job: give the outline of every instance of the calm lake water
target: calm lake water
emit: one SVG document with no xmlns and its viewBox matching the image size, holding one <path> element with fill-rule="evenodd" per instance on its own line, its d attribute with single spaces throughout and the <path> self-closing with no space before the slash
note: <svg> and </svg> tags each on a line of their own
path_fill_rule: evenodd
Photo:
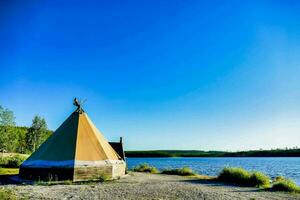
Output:
<svg viewBox="0 0 300 200">
<path fill-rule="evenodd" d="M 284 176 L 293 179 L 300 186 L 300 157 L 285 158 L 281 157 L 273 158 L 269 158 L 127 158 L 128 167 L 131 169 L 139 164 L 143 163 L 147 163 L 154 166 L 159 169 L 170 168 L 178 168 L 186 166 L 191 168 L 200 174 L 207 175 L 211 175 L 215 176 L 225 167 L 242 167 L 248 170 L 254 170 L 263 172 L 267 174 L 272 178 L 279 176 Z"/>
</svg>

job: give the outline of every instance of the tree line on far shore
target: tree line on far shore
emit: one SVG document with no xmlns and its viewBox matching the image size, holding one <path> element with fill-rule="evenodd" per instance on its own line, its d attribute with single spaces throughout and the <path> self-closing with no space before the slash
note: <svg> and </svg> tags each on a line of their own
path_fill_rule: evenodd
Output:
<svg viewBox="0 0 300 200">
<path fill-rule="evenodd" d="M 45 119 L 37 115 L 33 118 L 31 127 L 20 127 L 16 126 L 14 112 L 6 108 L 3 108 L 0 104 L 0 152 L 7 152 L 24 153 L 29 154 L 36 150 L 52 133 L 52 131 L 48 130 L 47 125 Z"/>
<path fill-rule="evenodd" d="M 126 157 L 300 157 L 300 148 L 296 147 L 293 148 L 279 149 L 265 150 L 261 150 L 241 151 L 237 152 L 215 151 L 207 151 L 187 150 L 162 150 L 140 151 L 125 151 Z"/>
</svg>

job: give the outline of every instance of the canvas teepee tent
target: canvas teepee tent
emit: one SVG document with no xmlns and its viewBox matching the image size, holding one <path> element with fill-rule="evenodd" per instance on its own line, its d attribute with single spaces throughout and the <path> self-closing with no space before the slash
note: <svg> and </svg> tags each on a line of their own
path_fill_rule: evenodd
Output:
<svg viewBox="0 0 300 200">
<path fill-rule="evenodd" d="M 75 99 L 73 104 L 78 107 L 65 121 L 26 161 L 24 161 L 20 167 L 20 176 L 27 179 L 44 180 L 50 179 L 55 180 L 65 180 L 67 179 L 77 181 L 94 180 L 104 176 L 111 179 L 117 178 L 125 174 L 126 164 L 111 146 L 92 122 Z"/>
</svg>

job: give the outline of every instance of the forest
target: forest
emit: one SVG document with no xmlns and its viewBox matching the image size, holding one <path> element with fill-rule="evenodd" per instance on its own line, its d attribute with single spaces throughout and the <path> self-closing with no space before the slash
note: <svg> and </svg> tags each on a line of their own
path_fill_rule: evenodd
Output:
<svg viewBox="0 0 300 200">
<path fill-rule="evenodd" d="M 29 127 L 16 126 L 15 117 L 13 111 L 6 108 L 3 108 L 0 104 L 0 152 L 10 152 L 26 154 L 30 154 L 38 148 L 52 133 L 52 131 L 48 130 L 46 120 L 40 116 L 36 115 L 33 117 L 31 126 Z"/>
<path fill-rule="evenodd" d="M 293 148 L 278 149 L 264 150 L 260 150 L 240 151 L 236 152 L 216 151 L 207 151 L 187 150 L 164 150 L 142 151 L 126 151 L 126 157 L 300 157 L 300 150 L 297 146 Z"/>
</svg>

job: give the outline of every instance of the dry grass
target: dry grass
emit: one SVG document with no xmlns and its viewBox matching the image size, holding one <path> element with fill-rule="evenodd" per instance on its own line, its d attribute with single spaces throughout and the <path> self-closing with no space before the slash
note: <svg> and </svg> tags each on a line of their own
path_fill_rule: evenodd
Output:
<svg viewBox="0 0 300 200">
<path fill-rule="evenodd" d="M 17 168 L 0 168 L 0 175 L 14 175 L 19 174 L 19 169 Z"/>
<path fill-rule="evenodd" d="M 188 167 L 182 167 L 184 168 L 170 169 L 166 169 L 161 172 L 163 174 L 175 175 L 186 176 L 193 176 L 197 174 L 194 171 Z"/>
<path fill-rule="evenodd" d="M 276 181 L 275 182 L 272 187 L 271 190 L 274 191 L 281 191 L 293 193 L 300 193 L 300 188 L 294 181 L 287 179 L 286 180 L 283 176 L 280 180 Z"/>
<path fill-rule="evenodd" d="M 260 172 L 250 172 L 242 168 L 224 168 L 220 173 L 217 179 L 218 180 L 224 182 L 235 184 L 242 186 L 259 187 L 263 188 L 267 188 L 270 187 L 270 178 L 266 175 Z"/>
<path fill-rule="evenodd" d="M 28 156 L 23 154 L 7 153 L 1 153 L 0 156 L 0 167 L 11 168 L 16 168 L 20 166 L 24 160 L 26 160 Z"/>
<path fill-rule="evenodd" d="M 14 193 L 10 190 L 4 189 L 0 189 L 0 200 L 17 200 L 17 198 Z"/>
<path fill-rule="evenodd" d="M 159 173 L 159 172 L 155 167 L 151 166 L 146 163 L 142 163 L 144 164 L 141 164 L 133 168 L 135 169 L 132 169 L 136 172 L 144 172 L 155 173 Z"/>
</svg>

